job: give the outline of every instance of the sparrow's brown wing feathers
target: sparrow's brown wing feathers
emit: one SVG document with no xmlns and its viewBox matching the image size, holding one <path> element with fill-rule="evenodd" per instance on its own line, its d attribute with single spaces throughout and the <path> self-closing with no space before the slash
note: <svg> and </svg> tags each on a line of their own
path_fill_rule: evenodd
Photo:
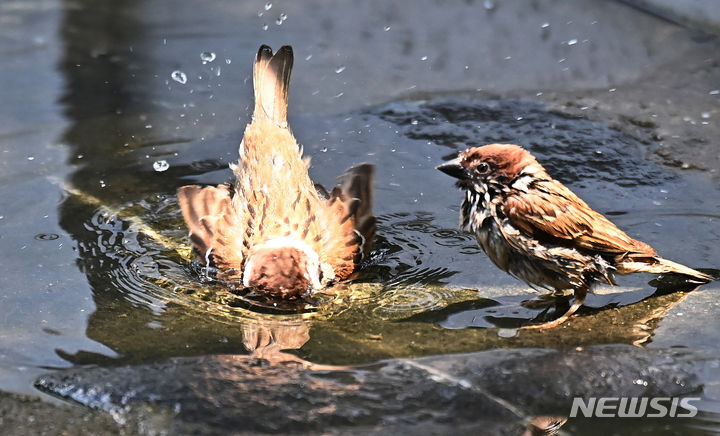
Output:
<svg viewBox="0 0 720 436">
<path fill-rule="evenodd" d="M 631 238 L 601 214 L 593 210 L 583 201 L 562 184 L 554 180 L 543 180 L 524 192 L 508 196 L 503 207 L 503 211 L 513 225 L 528 235 L 540 240 L 549 238 L 573 247 L 602 253 L 615 254 L 629 253 L 655 256 L 656 252 L 649 245 Z"/>
<path fill-rule="evenodd" d="M 329 218 L 334 221 L 333 225 L 343 237 L 339 237 L 326 241 L 325 252 L 332 255 L 328 260 L 335 270 L 338 279 L 347 279 L 361 261 L 369 254 L 376 229 L 376 219 L 372 212 L 373 194 L 374 166 L 366 163 L 351 168 L 338 178 L 335 188 L 330 192 L 327 207 L 330 213 Z"/>
<path fill-rule="evenodd" d="M 238 226 L 235 211 L 231 206 L 231 185 L 223 185 L 202 188 L 194 185 L 180 187 L 177 192 L 178 201 L 180 205 L 186 222 L 190 230 L 190 240 L 200 259 L 204 261 L 211 259 L 220 267 L 224 269 L 238 268 L 242 264 L 244 251 L 235 246 L 238 242 L 242 243 L 243 238 L 236 235 L 243 230 Z M 227 234 L 228 230 L 233 234 Z"/>
</svg>

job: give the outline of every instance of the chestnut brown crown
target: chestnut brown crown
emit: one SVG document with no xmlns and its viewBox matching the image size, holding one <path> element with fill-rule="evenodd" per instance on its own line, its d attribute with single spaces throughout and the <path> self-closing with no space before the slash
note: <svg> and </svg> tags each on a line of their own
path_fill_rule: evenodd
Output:
<svg viewBox="0 0 720 436">
<path fill-rule="evenodd" d="M 517 178 L 523 170 L 532 170 L 536 172 L 545 172 L 545 170 L 530 153 L 520 146 L 509 144 L 491 144 L 468 149 L 458 154 L 457 158 L 436 167 L 449 175 L 458 179 L 460 184 L 464 186 L 469 182 L 477 182 L 486 180 L 491 175 L 500 182 L 506 182 Z"/>
</svg>

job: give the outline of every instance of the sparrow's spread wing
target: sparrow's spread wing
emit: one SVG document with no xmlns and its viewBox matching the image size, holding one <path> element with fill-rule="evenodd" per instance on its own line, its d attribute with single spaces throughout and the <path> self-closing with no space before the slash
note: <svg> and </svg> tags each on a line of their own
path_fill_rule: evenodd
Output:
<svg viewBox="0 0 720 436">
<path fill-rule="evenodd" d="M 338 178 L 334 189 L 330 192 L 326 210 L 326 219 L 328 223 L 328 228 L 336 229 L 333 237 L 325 241 L 324 253 L 328 254 L 328 262 L 334 267 L 337 279 L 347 279 L 355 270 L 358 264 L 369 254 L 376 229 L 376 219 L 372 212 L 373 192 L 374 166 L 366 163 L 351 168 Z"/>
<path fill-rule="evenodd" d="M 179 187 L 177 194 L 178 200 L 190 232 L 190 240 L 199 258 L 206 263 L 211 260 L 221 269 L 232 271 L 241 267 L 246 250 L 243 246 L 243 238 L 241 234 L 244 226 L 238 225 L 237 212 L 231 205 L 232 187 L 228 185 L 220 185 L 201 188 L 195 185 Z"/>
<path fill-rule="evenodd" d="M 513 225 L 526 234 L 540 240 L 553 240 L 560 244 L 602 253 L 615 254 L 629 253 L 655 256 L 657 252 L 648 245 L 630 237 L 602 215 L 594 210 L 562 184 L 552 179 L 546 179 L 535 183 L 525 191 L 510 194 L 504 203 L 503 211 Z"/>
</svg>

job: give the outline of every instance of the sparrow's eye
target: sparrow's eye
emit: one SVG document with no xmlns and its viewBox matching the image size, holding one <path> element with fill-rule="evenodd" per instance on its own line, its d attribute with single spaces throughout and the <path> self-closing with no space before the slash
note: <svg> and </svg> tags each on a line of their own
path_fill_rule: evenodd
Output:
<svg viewBox="0 0 720 436">
<path fill-rule="evenodd" d="M 486 162 L 480 162 L 476 167 L 476 171 L 481 174 L 484 174 L 490 171 L 490 165 Z"/>
</svg>

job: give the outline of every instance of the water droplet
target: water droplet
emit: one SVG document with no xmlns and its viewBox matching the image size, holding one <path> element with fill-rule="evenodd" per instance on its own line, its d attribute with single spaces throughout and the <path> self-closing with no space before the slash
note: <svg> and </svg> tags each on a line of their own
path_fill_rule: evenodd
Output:
<svg viewBox="0 0 720 436">
<path fill-rule="evenodd" d="M 648 382 L 642 379 L 637 379 L 633 380 L 633 382 L 634 385 L 638 385 L 647 386 L 648 384 Z"/>
<path fill-rule="evenodd" d="M 483 7 L 487 10 L 489 11 L 494 10 L 496 5 L 495 5 L 494 1 L 490 0 L 485 0 L 483 3 Z"/>
<path fill-rule="evenodd" d="M 99 180 L 100 187 L 104 188 L 105 186 L 106 188 L 106 184 L 104 180 Z"/>
<path fill-rule="evenodd" d="M 541 25 L 541 29 L 546 29 L 550 27 L 550 24 L 546 22 Z"/>
<path fill-rule="evenodd" d="M 28 157 L 27 158 L 28 161 L 32 161 L 36 158 L 34 156 L 30 156 Z"/>
<path fill-rule="evenodd" d="M 153 169 L 158 172 L 162 172 L 167 170 L 170 166 L 166 160 L 158 160 L 160 161 L 155 161 L 153 164 Z"/>
<path fill-rule="evenodd" d="M 281 13 L 276 21 L 277 26 L 278 25 L 281 25 L 283 22 L 287 20 L 287 16 L 285 13 Z"/>
<path fill-rule="evenodd" d="M 270 27 L 266 24 L 263 24 L 262 29 L 263 30 L 265 31 L 269 29 L 267 28 Z"/>
<path fill-rule="evenodd" d="M 384 29 L 385 32 L 389 31 L 391 28 L 391 26 L 387 25 L 389 26 L 385 26 Z"/>
<path fill-rule="evenodd" d="M 270 10 L 272 7 L 273 6 L 271 2 L 267 2 L 264 7 L 265 10 Z"/>
<path fill-rule="evenodd" d="M 327 147 L 323 147 L 320 151 L 323 153 L 325 153 L 329 150 L 328 149 Z"/>
<path fill-rule="evenodd" d="M 335 68 L 335 73 L 339 74 L 343 72 L 346 68 L 344 65 L 341 65 Z"/>
<path fill-rule="evenodd" d="M 212 62 L 216 59 L 216 54 L 213 52 L 203 52 L 199 55 L 203 63 L 204 64 Z"/>
<path fill-rule="evenodd" d="M 225 60 L 226 64 L 231 64 L 232 60 L 230 58 L 226 58 Z"/>
<path fill-rule="evenodd" d="M 57 234 L 51 233 L 41 233 L 34 236 L 34 239 L 44 241 L 50 241 L 59 239 L 61 237 Z"/>
<path fill-rule="evenodd" d="M 411 120 L 411 125 L 418 125 L 418 120 L 414 119 Z"/>
<path fill-rule="evenodd" d="M 181 84 L 185 84 L 187 81 L 187 77 L 185 73 L 179 70 L 176 70 L 171 73 L 171 78 L 175 81 Z"/>
<path fill-rule="evenodd" d="M 310 54 L 306 56 L 305 59 L 307 61 L 309 61 L 312 57 L 314 55 Z"/>
<path fill-rule="evenodd" d="M 572 39 L 567 42 L 568 47 L 569 46 L 572 46 L 577 44 L 578 40 L 576 39 Z"/>
<path fill-rule="evenodd" d="M 701 114 L 701 118 L 706 119 L 710 118 L 710 113 L 708 112 L 704 112 L 702 113 Z"/>
<path fill-rule="evenodd" d="M 716 90 L 718 89 L 709 91 L 709 95 L 716 95 L 720 94 L 720 90 Z"/>
</svg>

